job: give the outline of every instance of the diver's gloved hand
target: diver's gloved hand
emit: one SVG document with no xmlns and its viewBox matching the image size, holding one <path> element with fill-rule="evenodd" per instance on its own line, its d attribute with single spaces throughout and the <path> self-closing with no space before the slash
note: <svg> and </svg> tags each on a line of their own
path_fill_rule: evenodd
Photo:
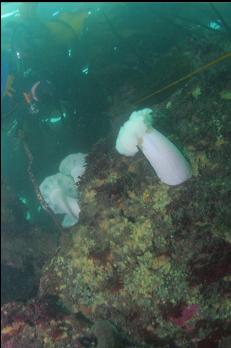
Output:
<svg viewBox="0 0 231 348">
<path fill-rule="evenodd" d="M 29 105 L 31 106 L 30 107 L 29 112 L 32 114 L 37 114 L 39 111 L 39 109 L 37 105 L 35 104 L 37 103 L 33 103 Z"/>
<path fill-rule="evenodd" d="M 40 111 L 39 110 L 37 103 L 33 98 L 31 94 L 29 93 L 24 92 L 23 95 L 25 100 L 29 107 L 29 113 L 32 114 L 36 114 Z"/>
</svg>

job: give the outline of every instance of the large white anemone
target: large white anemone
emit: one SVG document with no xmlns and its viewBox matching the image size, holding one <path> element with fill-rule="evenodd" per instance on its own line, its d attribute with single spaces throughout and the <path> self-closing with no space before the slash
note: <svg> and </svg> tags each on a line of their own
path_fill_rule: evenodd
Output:
<svg viewBox="0 0 231 348">
<path fill-rule="evenodd" d="M 190 165 L 189 164 L 181 153 L 174 144 L 158 131 L 152 127 L 152 110 L 147 108 L 139 111 L 134 111 L 129 118 L 120 129 L 116 142 L 116 148 L 119 153 L 128 156 L 134 156 L 138 151 L 140 149 L 148 160 L 161 181 L 169 185 L 178 185 L 184 182 L 190 178 L 192 174 Z"/>
</svg>

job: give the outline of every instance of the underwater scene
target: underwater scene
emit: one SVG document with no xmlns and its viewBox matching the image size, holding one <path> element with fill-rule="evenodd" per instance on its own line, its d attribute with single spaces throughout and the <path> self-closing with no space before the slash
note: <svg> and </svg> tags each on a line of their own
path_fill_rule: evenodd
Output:
<svg viewBox="0 0 231 348">
<path fill-rule="evenodd" d="M 1 2 L 1 345 L 5 348 L 231 348 L 231 43 L 231 3 L 199 2 L 145 2 Z"/>
</svg>

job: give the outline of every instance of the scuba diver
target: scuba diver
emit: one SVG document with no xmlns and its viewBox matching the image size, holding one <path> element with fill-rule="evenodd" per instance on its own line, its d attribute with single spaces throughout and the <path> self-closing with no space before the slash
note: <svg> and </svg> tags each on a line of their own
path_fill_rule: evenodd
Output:
<svg viewBox="0 0 231 348">
<path fill-rule="evenodd" d="M 34 74 L 30 68 L 26 73 L 16 67 L 14 60 L 9 52 L 3 52 L 1 68 L 1 95 L 2 109 L 3 123 L 9 118 L 7 116 L 17 110 L 17 121 L 21 125 L 25 116 L 28 115 L 34 115 L 39 113 L 41 109 L 55 103 L 55 86 L 50 80 L 43 78 L 38 79 L 38 74 Z"/>
<path fill-rule="evenodd" d="M 40 19 L 37 11 L 39 3 L 35 2 L 33 3 L 21 3 L 18 8 L 18 15 L 12 16 L 2 21 L 1 45 L 2 49 L 1 76 L 1 96 L 3 116 L 3 120 L 9 119 L 9 115 L 13 113 L 17 109 L 17 120 L 20 124 L 26 120 L 28 115 L 36 115 L 42 119 L 42 114 L 46 115 L 53 112 L 63 114 L 64 105 L 70 102 L 70 96 L 74 96 L 71 100 L 75 100 L 76 79 L 77 75 L 73 75 L 73 66 L 77 72 L 79 55 L 74 55 L 77 52 L 78 40 L 82 28 L 88 15 L 88 11 L 64 12 L 60 11 L 58 15 L 50 18 Z"/>
<path fill-rule="evenodd" d="M 49 72 L 49 63 L 40 62 L 41 53 L 37 56 L 31 44 L 31 40 L 27 40 L 27 36 L 20 23 L 16 28 L 13 24 L 11 29 L 13 38 L 11 44 L 7 48 L 3 41 L 1 65 L 1 98 L 2 120 L 2 126 L 8 128 L 15 118 L 17 122 L 17 128 L 23 128 L 24 124 L 30 122 L 30 118 L 35 118 L 31 116 L 37 116 L 39 122 L 46 116 L 55 112 L 61 115 L 63 112 L 63 104 L 61 101 L 60 94 L 57 90 L 57 78 L 51 69 Z M 21 31 L 19 36 L 14 37 L 14 31 L 20 26 Z M 8 30 L 12 23 L 9 23 L 7 28 L 2 30 Z"/>
<path fill-rule="evenodd" d="M 31 16 L 27 22 L 23 21 L 25 13 L 20 20 L 10 21 L 2 25 L 2 38 L 1 46 L 2 50 L 1 71 L 1 98 L 3 122 L 7 120 L 9 115 L 17 111 L 17 122 L 21 123 L 26 114 L 35 114 L 39 113 L 40 106 L 52 100 L 55 91 L 54 84 L 50 81 L 49 74 L 45 66 L 43 68 L 43 62 L 40 63 L 41 57 L 37 55 L 41 50 L 44 43 L 44 37 L 46 32 L 39 21 L 35 21 L 31 27 Z"/>
</svg>

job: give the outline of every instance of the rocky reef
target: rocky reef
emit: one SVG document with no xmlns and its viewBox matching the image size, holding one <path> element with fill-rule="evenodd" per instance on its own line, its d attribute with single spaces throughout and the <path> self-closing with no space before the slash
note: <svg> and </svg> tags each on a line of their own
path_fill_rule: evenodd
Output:
<svg viewBox="0 0 231 348">
<path fill-rule="evenodd" d="M 96 145 L 88 158 L 89 166 L 80 187 L 82 207 L 80 224 L 73 229 L 62 245 L 60 252 L 44 270 L 40 291 L 56 294 L 72 312 L 82 311 L 90 320 L 108 319 L 124 329 L 129 337 L 137 342 L 154 346 L 164 346 L 170 341 L 181 347 L 193 342 L 202 348 L 210 340 L 218 342 L 228 331 L 231 312 L 230 301 L 230 224 L 229 220 L 230 166 L 227 160 L 229 151 L 229 137 L 228 102 L 221 102 L 218 94 L 217 101 L 212 94 L 204 96 L 206 103 L 192 96 L 186 105 L 185 99 L 191 86 L 188 86 L 165 104 L 158 105 L 159 113 L 172 130 L 172 140 L 179 144 L 192 163 L 193 179 L 178 187 L 170 187 L 160 182 L 140 153 L 134 158 L 121 157 L 111 149 L 113 145 L 109 139 Z M 159 128 L 163 124 L 160 115 Z"/>
</svg>

